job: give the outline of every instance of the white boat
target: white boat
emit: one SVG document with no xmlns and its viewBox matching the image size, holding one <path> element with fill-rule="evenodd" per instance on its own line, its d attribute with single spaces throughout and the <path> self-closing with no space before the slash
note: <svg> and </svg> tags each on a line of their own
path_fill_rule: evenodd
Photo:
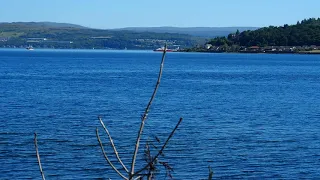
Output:
<svg viewBox="0 0 320 180">
<path fill-rule="evenodd" d="M 35 49 L 31 46 L 29 46 L 25 49 L 29 50 L 33 50 Z"/>
</svg>

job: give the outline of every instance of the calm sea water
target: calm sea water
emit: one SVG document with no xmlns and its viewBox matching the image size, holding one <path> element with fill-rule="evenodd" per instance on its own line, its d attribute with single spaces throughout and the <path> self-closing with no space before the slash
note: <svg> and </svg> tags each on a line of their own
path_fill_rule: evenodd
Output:
<svg viewBox="0 0 320 180">
<path fill-rule="evenodd" d="M 213 168 L 215 178 L 232 179 L 299 179 L 320 179 L 320 56 L 304 55 L 226 54 L 168 53 L 160 88 L 151 109 L 144 134 L 143 145 L 148 138 L 152 141 L 156 135 L 163 142 L 181 115 L 184 120 L 169 145 L 162 160 L 167 162 L 174 168 L 173 177 L 177 179 L 199 179 L 207 177 L 209 164 Z M 0 49 L 0 179 L 40 179 L 33 141 L 33 133 L 37 131 L 39 148 L 44 171 L 48 179 L 119 179 L 104 160 L 95 135 L 95 128 L 98 126 L 107 151 L 112 152 L 106 137 L 96 117 L 101 114 L 113 137 L 125 164 L 129 165 L 140 118 L 152 92 L 157 76 L 161 57 L 161 53 L 137 51 L 104 51 L 38 50 L 32 51 Z M 139 156 L 138 166 L 143 164 L 143 157 Z M 165 170 L 160 168 L 160 172 L 165 174 Z M 140 149 L 143 154 L 144 145 Z"/>
</svg>

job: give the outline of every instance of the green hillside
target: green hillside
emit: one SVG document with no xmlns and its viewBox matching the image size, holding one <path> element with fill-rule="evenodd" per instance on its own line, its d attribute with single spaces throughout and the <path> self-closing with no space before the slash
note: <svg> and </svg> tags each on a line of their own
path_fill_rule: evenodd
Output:
<svg viewBox="0 0 320 180">
<path fill-rule="evenodd" d="M 207 43 L 216 46 L 226 45 L 230 46 L 235 45 L 244 46 L 248 47 L 253 46 L 265 47 L 266 46 L 312 46 L 310 45 L 320 46 L 320 18 L 311 18 L 309 19 L 305 19 L 300 22 L 299 21 L 294 25 L 287 25 L 276 27 L 272 26 L 261 28 L 257 30 L 251 31 L 250 30 L 241 32 L 232 33 L 225 37 L 218 37 L 211 40 Z"/>
<path fill-rule="evenodd" d="M 41 48 L 84 48 L 89 49 L 93 48 L 100 49 L 152 49 L 160 47 L 167 43 L 170 48 L 179 46 L 180 48 L 191 47 L 197 44 L 205 42 L 204 39 L 183 34 L 171 33 L 136 32 L 130 31 L 117 31 L 109 30 L 93 29 L 71 24 L 43 22 L 42 23 L 28 22 L 30 23 L 18 22 L 16 23 L 0 23 L 0 47 L 24 47 L 30 45 Z"/>
</svg>

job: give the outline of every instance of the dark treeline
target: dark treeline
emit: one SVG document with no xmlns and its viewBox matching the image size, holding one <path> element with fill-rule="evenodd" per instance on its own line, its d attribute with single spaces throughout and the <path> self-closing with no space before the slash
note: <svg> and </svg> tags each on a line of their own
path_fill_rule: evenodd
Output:
<svg viewBox="0 0 320 180">
<path fill-rule="evenodd" d="M 258 46 L 262 47 L 269 46 L 308 46 L 313 45 L 320 46 L 320 18 L 308 18 L 310 19 L 305 19 L 300 22 L 299 21 L 294 25 L 290 25 L 286 24 L 278 27 L 272 26 L 261 28 L 257 30 L 251 31 L 250 30 L 241 32 L 238 31 L 235 33 L 230 34 L 226 37 L 217 37 L 209 41 L 208 44 L 215 46 L 230 46 L 234 45 L 250 47 L 251 46 Z"/>
</svg>

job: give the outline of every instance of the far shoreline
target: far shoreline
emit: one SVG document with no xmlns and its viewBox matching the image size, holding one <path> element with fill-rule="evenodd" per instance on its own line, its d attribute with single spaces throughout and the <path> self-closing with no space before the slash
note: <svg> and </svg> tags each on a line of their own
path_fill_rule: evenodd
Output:
<svg viewBox="0 0 320 180">
<path fill-rule="evenodd" d="M 216 54 L 285 54 L 304 55 L 320 55 L 320 51 L 316 51 L 314 52 L 310 51 L 290 52 L 269 52 L 253 51 L 233 52 L 226 52 L 208 51 L 204 51 L 206 50 L 200 51 L 195 51 L 179 50 L 181 51 L 167 52 L 168 53 L 193 53 L 197 53 Z M 95 51 L 99 52 L 97 51 L 103 52 L 101 51 L 109 52 L 114 51 L 131 52 L 135 52 L 133 51 L 140 52 L 149 52 L 158 53 L 150 49 L 126 49 L 128 50 L 120 49 L 90 49 L 74 48 L 76 49 L 70 48 L 65 48 L 61 49 L 57 48 L 35 48 L 35 49 L 30 52 L 37 52 L 37 50 L 46 51 L 44 50 L 53 51 L 55 50 L 60 51 Z M 5 48 L 1 47 L 0 50 L 8 50 L 27 51 L 31 51 L 24 48 Z"/>
<path fill-rule="evenodd" d="M 193 53 L 204 53 L 221 54 L 288 54 L 305 55 L 320 55 L 320 51 L 316 52 L 307 52 L 309 51 L 305 52 L 248 52 L 250 51 L 242 52 L 222 52 L 206 51 L 180 51 L 178 52 Z"/>
</svg>

